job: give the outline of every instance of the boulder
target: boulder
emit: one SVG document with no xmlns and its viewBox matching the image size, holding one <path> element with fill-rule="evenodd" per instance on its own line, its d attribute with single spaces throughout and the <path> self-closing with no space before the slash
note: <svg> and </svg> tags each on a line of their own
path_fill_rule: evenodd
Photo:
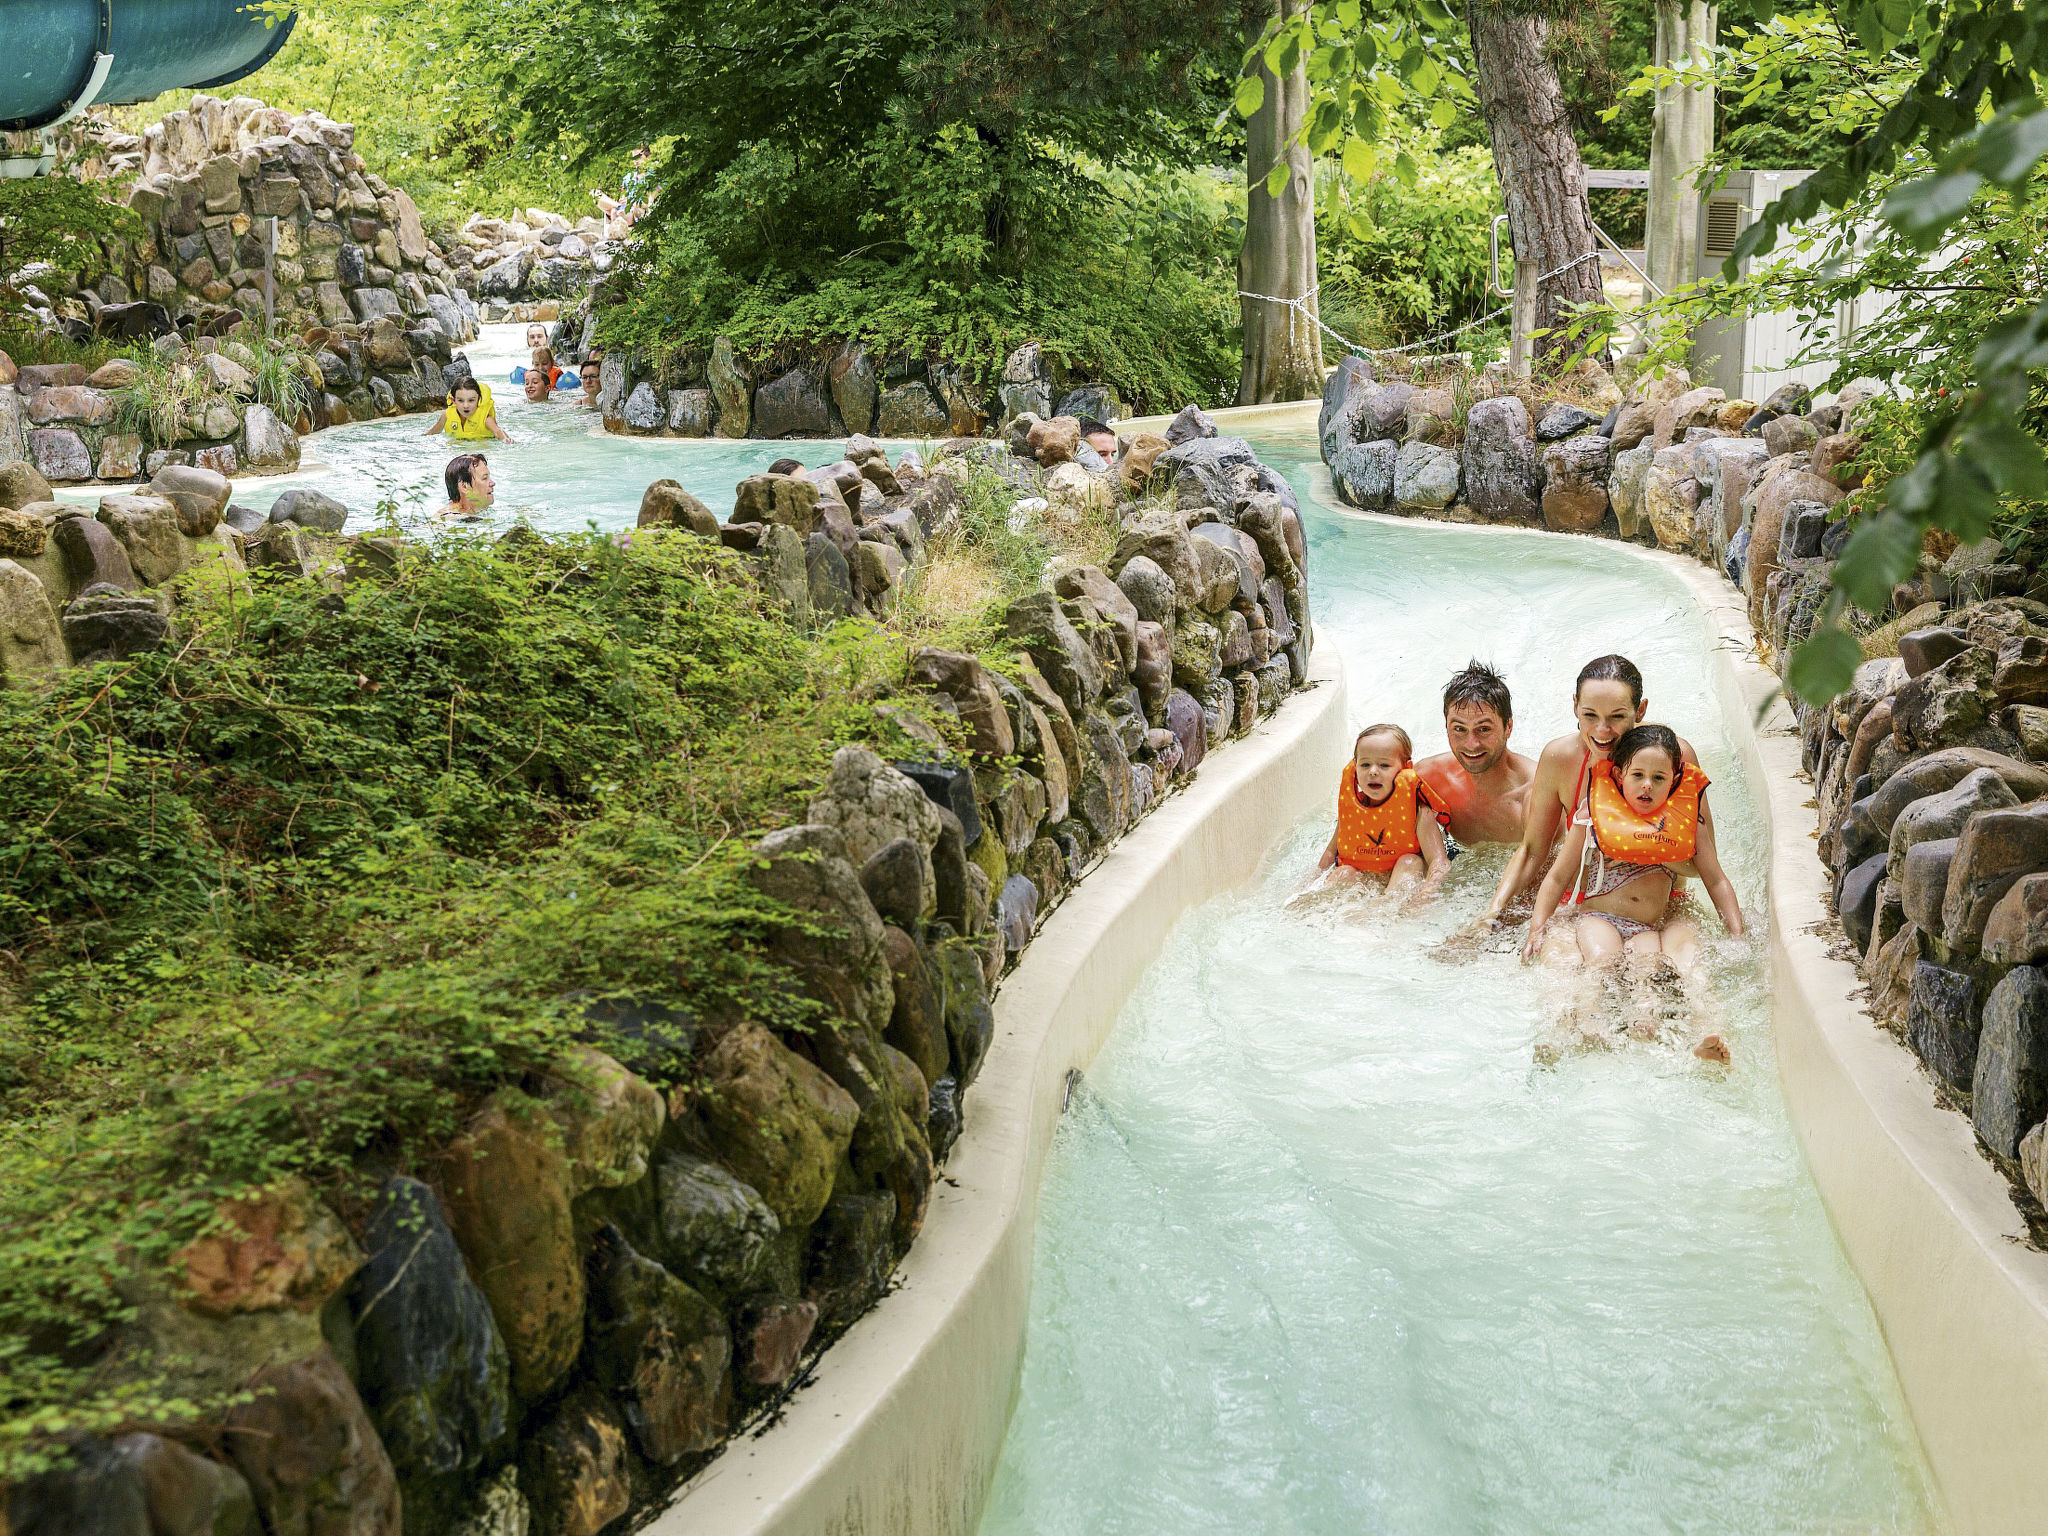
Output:
<svg viewBox="0 0 2048 1536">
<path fill-rule="evenodd" d="M 1030 425 L 1025 434 L 1025 444 L 1028 455 L 1047 468 L 1072 461 L 1080 439 L 1079 420 L 1068 414 L 1048 420 L 1040 420 Z"/>
<path fill-rule="evenodd" d="M 656 433 L 665 428 L 668 408 L 653 383 L 643 379 L 634 385 L 623 404 L 620 414 L 625 431 L 643 434 Z"/>
<path fill-rule="evenodd" d="M 667 1150 L 658 1157 L 654 1172 L 660 1254 L 667 1265 L 694 1281 L 731 1296 L 757 1285 L 770 1265 L 784 1226 L 759 1192 L 719 1164 L 680 1150 Z"/>
<path fill-rule="evenodd" d="M 1023 874 L 1010 874 L 996 897 L 997 922 L 1003 934 L 1008 952 L 1014 956 L 1029 944 L 1038 909 L 1039 895 L 1036 885 Z"/>
<path fill-rule="evenodd" d="M 700 439 L 711 434 L 714 423 L 713 394 L 706 388 L 677 388 L 669 392 L 667 428 L 672 435 Z"/>
<path fill-rule="evenodd" d="M 1791 454 L 1810 454 L 1820 437 L 1818 429 L 1802 415 L 1777 415 L 1762 424 L 1761 433 L 1766 450 L 1774 457 Z"/>
<path fill-rule="evenodd" d="M 183 1306 L 214 1319 L 288 1309 L 303 1313 L 317 1312 L 363 1263 L 365 1255 L 348 1232 L 301 1180 L 289 1177 L 273 1185 L 221 1203 L 210 1226 L 172 1255 L 171 1264 Z"/>
<path fill-rule="evenodd" d="M 1627 401 L 1619 408 L 1610 437 L 1616 455 L 1642 447 L 1653 436 L 1656 424 L 1656 408 L 1646 401 Z M 1653 451 L 1657 445 L 1649 444 Z"/>
<path fill-rule="evenodd" d="M 846 343 L 833 358 L 827 369 L 827 383 L 846 432 L 865 435 L 875 424 L 877 393 L 877 375 L 872 361 L 863 347 L 857 343 Z"/>
<path fill-rule="evenodd" d="M 910 1059 L 928 1083 L 945 1075 L 949 1067 L 949 1045 L 943 1007 L 922 949 L 905 929 L 892 925 L 885 929 L 885 949 L 888 954 L 895 994 L 895 1004 L 884 1039 Z"/>
<path fill-rule="evenodd" d="M 753 394 L 753 435 L 764 438 L 804 437 L 823 438 L 833 436 L 832 408 L 820 380 L 807 369 L 795 368 L 761 385 Z"/>
<path fill-rule="evenodd" d="M 290 487 L 281 493 L 271 505 L 267 520 L 274 523 L 290 522 L 299 526 L 325 532 L 340 533 L 349 517 L 349 509 L 336 499 L 309 487 Z"/>
<path fill-rule="evenodd" d="M 1653 455 L 1644 481 L 1643 512 L 1660 548 L 1682 552 L 1692 550 L 1695 542 L 1700 486 L 1691 473 L 1691 450 L 1682 446 L 1659 448 Z"/>
<path fill-rule="evenodd" d="M 1770 573 L 1778 568 L 1778 551 L 1787 509 L 1797 502 L 1818 501 L 1831 508 L 1844 496 L 1839 487 L 1795 466 L 1773 473 L 1767 464 L 1755 482 L 1756 509 L 1753 519 L 1746 588 L 1750 597 L 1751 624 L 1762 629 Z"/>
<path fill-rule="evenodd" d="M 674 480 L 665 478 L 651 482 L 643 494 L 636 519 L 636 527 L 668 527 L 681 529 L 712 540 L 719 537 L 719 524 L 715 514 L 703 503 Z"/>
<path fill-rule="evenodd" d="M 170 502 L 160 497 L 147 495 L 109 495 L 100 500 L 97 520 L 111 531 L 126 552 L 133 570 L 149 585 L 161 585 L 186 568 L 189 548 L 180 534 L 178 514 Z"/>
<path fill-rule="evenodd" d="M 1396 509 L 1406 513 L 1426 513 L 1440 511 L 1456 500 L 1462 476 L 1459 456 L 1448 450 L 1422 441 L 1412 440 L 1402 446 L 1396 460 L 1393 494 Z"/>
<path fill-rule="evenodd" d="M 61 669 L 66 660 L 62 629 L 45 587 L 35 575 L 12 559 L 0 559 L 0 684 L 20 682 L 33 675 Z"/>
<path fill-rule="evenodd" d="M 1392 440 L 1376 440 L 1371 442 L 1346 444 L 1336 449 L 1329 460 L 1333 481 L 1341 497 L 1348 503 L 1369 510 L 1385 510 L 1393 499 L 1396 464 L 1400 450 Z"/>
<path fill-rule="evenodd" d="M 1188 531 L 1177 515 L 1163 510 L 1148 512 L 1122 534 L 1107 568 L 1122 588 L 1122 575 L 1132 562 L 1142 558 L 1165 577 L 1174 604 L 1192 604 L 1203 589 L 1203 578 Z M 1151 604 L 1155 611 L 1148 614 L 1135 591 L 1126 591 L 1142 616 L 1165 622 L 1172 614 L 1158 614 L 1156 597 Z M 1156 591 L 1157 587 L 1147 571 L 1137 578 Z"/>
<path fill-rule="evenodd" d="M 50 483 L 34 465 L 24 460 L 0 463 L 0 507 L 16 509 L 36 503 L 52 502 L 53 493 Z"/>
<path fill-rule="evenodd" d="M 1921 923 L 1939 933 L 1951 949 L 1966 954 L 1976 952 L 1994 907 L 2022 876 L 2048 869 L 2048 803 L 2011 810 L 1988 810 L 1971 818 L 1962 830 L 1945 890 L 1938 926 Z"/>
<path fill-rule="evenodd" d="M 1934 752 L 1903 765 L 1869 799 L 1866 812 L 1878 841 L 1887 840 L 1898 815 L 1914 802 L 1950 788 L 1975 771 L 1986 770 L 1998 777 L 2013 794 L 2012 804 L 2048 796 L 2048 769 L 1978 747 L 1956 747 Z M 1852 758 L 1851 767 L 1863 771 Z M 1871 718 L 1879 718 L 1875 708 Z"/>
<path fill-rule="evenodd" d="M 1535 435 L 1538 441 L 1546 444 L 1559 442 L 1598 427 L 1602 421 L 1602 416 L 1562 401 L 1552 403 L 1544 412 L 1536 424 Z"/>
<path fill-rule="evenodd" d="M 1988 722 L 1997 704 L 1994 679 L 1996 662 L 1992 651 L 1973 646 L 1907 682 L 1893 697 L 1893 738 L 1904 752 L 1921 752 L 1959 744 Z"/>
<path fill-rule="evenodd" d="M 1978 1051 L 1982 1003 L 1977 982 L 1969 973 L 1920 959 L 1914 967 L 1907 1016 L 1907 1038 L 1935 1078 L 1954 1093 L 1967 1094 L 1972 1086 Z"/>
<path fill-rule="evenodd" d="M 566 1378 L 581 1343 L 586 1284 L 570 1210 L 574 1172 L 560 1145 L 560 1131 L 539 1107 L 495 1094 L 444 1154 L 437 1178 L 447 1223 L 490 1307 L 508 1353 L 514 1391 L 529 1404 L 544 1397 Z"/>
<path fill-rule="evenodd" d="M 1475 513 L 1488 520 L 1526 522 L 1537 517 L 1541 474 L 1534 433 L 1526 405 L 1516 396 L 1506 395 L 1475 402 L 1469 410 L 1463 449 L 1463 473 L 1466 499 Z"/>
<path fill-rule="evenodd" d="M 1903 878 L 1907 853 L 1916 843 L 1959 837 L 1972 817 L 1983 811 L 2008 809 L 2017 803 L 2010 789 L 1991 771 L 1980 769 L 1966 776 L 1949 789 L 1912 803 L 1897 815 L 1889 835 L 1889 873 L 1895 881 Z"/>
<path fill-rule="evenodd" d="M 751 383 L 748 373 L 735 357 L 729 338 L 718 336 L 714 340 L 707 366 L 709 388 L 718 408 L 718 434 L 728 438 L 742 438 L 749 435 L 751 419 Z"/>
<path fill-rule="evenodd" d="M 946 435 L 951 425 L 951 417 L 923 382 L 912 380 L 887 388 L 881 395 L 878 406 L 875 431 L 883 438 L 937 439 Z"/>
<path fill-rule="evenodd" d="M 325 1347 L 301 1362 L 261 1368 L 248 1382 L 249 1399 L 229 1408 L 221 1428 L 221 1441 L 247 1483 L 269 1536 L 401 1536 L 400 1494 L 393 1466 L 345 1371 Z"/>
<path fill-rule="evenodd" d="M 1064 568 L 1054 578 L 1054 591 L 1064 599 L 1086 599 L 1098 616 L 1113 632 L 1124 669 L 1128 671 L 1136 660 L 1136 629 L 1139 619 L 1135 603 L 1098 565 L 1081 565 Z"/>
<path fill-rule="evenodd" d="M 1610 443 L 1596 434 L 1565 436 L 1562 441 L 1553 441 L 1543 452 L 1544 482 L 1540 506 L 1545 526 L 1558 531 L 1595 532 L 1603 525 L 1610 503 L 1608 488 Z M 1555 406 L 1551 414 L 1573 407 Z"/>
<path fill-rule="evenodd" d="M 298 435 L 284 424 L 268 406 L 255 402 L 246 409 L 242 425 L 241 464 L 249 470 L 296 470 L 300 461 L 300 445 Z"/>
<path fill-rule="evenodd" d="M 801 1228 L 816 1220 L 829 1198 L 838 1161 L 849 1147 L 860 1112 L 856 1101 L 821 1069 L 793 1053 L 763 1027 L 748 1022 L 731 1029 L 703 1063 L 707 1082 L 717 1091 L 705 1101 L 704 1116 L 733 1172 L 758 1191 L 784 1227 Z"/>
<path fill-rule="evenodd" d="M 1910 631 L 1898 636 L 1898 655 L 1908 678 L 1915 678 L 1947 661 L 1971 647 L 1972 643 L 1964 632 L 1951 626 L 1936 625 Z"/>
<path fill-rule="evenodd" d="M 2048 973 L 2032 965 L 2018 965 L 1998 981 L 1985 1003 L 1971 1083 L 1971 1115 L 1978 1135 L 1994 1155 L 2010 1162 L 2018 1157 L 2021 1139 L 2048 1114 Z"/>
<path fill-rule="evenodd" d="M 921 881 L 912 921 L 936 901 L 928 857 L 941 832 L 938 811 L 919 785 L 865 747 L 849 745 L 835 751 L 825 789 L 810 802 L 807 814 L 810 823 L 838 830 L 848 858 L 863 866 L 895 842 L 908 842 L 916 852 Z M 997 711 L 1008 723 L 998 698 Z"/>
<path fill-rule="evenodd" d="M 2022 965 L 2048 959 L 2048 874 L 2030 873 L 2016 879 L 1992 908 L 1983 928 L 1980 948 L 1985 961 L 1995 965 Z"/>
<path fill-rule="evenodd" d="M 939 851 L 947 841 L 946 816 L 951 815 L 966 844 L 979 840 L 982 828 L 975 798 L 975 787 L 972 772 L 967 768 L 951 764 L 903 762 L 895 766 L 916 784 L 941 812 L 941 838 L 932 850 L 935 872 L 943 880 L 939 867 Z"/>
<path fill-rule="evenodd" d="M 1656 450 L 1645 444 L 1624 449 L 1618 435 L 1612 440 L 1612 473 L 1609 480 L 1609 495 L 1621 537 L 1636 540 L 1646 533 L 1653 533 L 1647 509 L 1647 481 Z"/>
<path fill-rule="evenodd" d="M 797 475 L 765 473 L 747 476 L 736 487 L 735 508 L 728 521 L 734 523 L 784 524 L 803 536 L 817 531 L 823 518 L 820 508 L 820 491 L 816 483 Z"/>
<path fill-rule="evenodd" d="M 138 1529 L 152 1536 L 256 1536 L 259 1528 L 253 1495 L 245 1478 L 232 1467 L 155 1433 L 125 1433 L 113 1443 L 113 1452 L 139 1480 L 147 1506 L 147 1523 Z M 30 1536 L 35 1527 L 16 1518 L 12 1529 L 21 1536 Z M 63 1528 L 82 1536 L 94 1528 L 82 1522 Z M 110 1512 L 114 1499 L 97 1504 L 101 1512 Z"/>
<path fill-rule="evenodd" d="M 148 487 L 149 495 L 166 499 L 176 510 L 179 530 L 194 538 L 206 536 L 217 527 L 232 494 L 231 485 L 224 475 L 203 467 L 167 464 L 155 471 Z"/>
<path fill-rule="evenodd" d="M 1878 853 L 1849 868 L 1845 873 L 1836 891 L 1836 912 L 1851 943 L 1860 954 L 1868 945 L 1880 889 L 1886 877 L 1887 854 Z M 1936 894 L 1932 903 L 1938 911 L 1940 895 Z"/>
<path fill-rule="evenodd" d="M 785 828 L 758 842 L 747 878 L 757 892 L 783 904 L 819 931 L 808 934 L 779 928 L 769 941 L 770 952 L 790 967 L 804 991 L 833 1014 L 879 1030 L 887 1021 L 893 1002 L 879 918 L 860 887 L 856 865 L 848 861 L 846 845 L 837 827 L 817 824 Z M 773 1198 L 773 1193 L 735 1163 L 735 1169 Z"/>
<path fill-rule="evenodd" d="M 845 1326 L 870 1308 L 884 1294 L 894 1262 L 894 1203 L 886 1193 L 842 1195 L 831 1200 L 811 1237 L 809 1299 L 819 1307 L 819 1321 L 827 1327 Z"/>
<path fill-rule="evenodd" d="M 1217 437 L 1218 430 L 1212 418 L 1197 406 L 1190 404 L 1183 407 L 1170 421 L 1164 434 L 1170 447 L 1177 447 L 1192 441 Z"/>
<path fill-rule="evenodd" d="M 723 1312 L 654 1261 L 634 1251 L 616 1227 L 608 1226 L 598 1232 L 591 1256 L 589 1334 L 584 1366 L 587 1377 L 620 1410 L 637 1450 L 656 1466 L 670 1466 L 686 1455 L 710 1451 L 724 1438 L 727 1422 L 731 1341 Z"/>
<path fill-rule="evenodd" d="M 793 1374 L 814 1331 L 819 1316 L 816 1302 L 765 1292 L 749 1298 L 736 1310 L 734 1334 L 739 1375 L 755 1388 L 770 1388 L 781 1384 Z"/>
<path fill-rule="evenodd" d="M 1657 407 L 1653 442 L 1660 448 L 1683 442 L 1691 429 L 1700 427 L 1711 428 L 1726 397 L 1725 391 L 1705 386 L 1689 389 Z"/>
<path fill-rule="evenodd" d="M 49 481 L 67 483 L 93 479 L 94 464 L 91 452 L 82 438 L 70 428 L 45 427 L 27 433 L 29 457 L 38 471 Z"/>
<path fill-rule="evenodd" d="M 150 597 L 113 590 L 95 591 L 90 585 L 64 609 L 60 624 L 64 640 L 75 665 L 88 666 L 103 661 L 116 661 L 160 647 L 169 634 L 169 622 Z M 87 520 L 73 518 L 60 525 L 60 530 L 78 524 L 85 524 Z"/>
<path fill-rule="evenodd" d="M 154 1536 L 149 1494 L 137 1467 L 108 1443 L 95 1437 L 75 1436 L 67 1448 L 70 1454 L 64 1463 L 11 1484 L 0 1495 L 0 1518 L 11 1536 Z M 253 1516 L 241 1528 L 252 1536 Z"/>
<path fill-rule="evenodd" d="M 535 1536 L 595 1536 L 626 1513 L 631 1504 L 631 1466 L 624 1428 L 616 1410 L 596 1388 L 585 1385 L 574 1392 L 521 1443 L 519 1482 L 531 1509 Z"/>
<path fill-rule="evenodd" d="M 572 1200 L 593 1189 L 621 1187 L 639 1182 L 647 1175 L 649 1155 L 665 1124 L 665 1100 L 651 1086 L 606 1053 L 587 1045 L 575 1045 L 552 1065 L 544 1093 L 569 1169 L 569 1191 Z"/>
<path fill-rule="evenodd" d="M 396 1469 L 409 1519 L 424 1526 L 433 1512 L 451 1516 L 467 1475 L 509 1450 L 516 1426 L 510 1394 L 510 1361 L 487 1301 L 471 1278 L 433 1191 L 418 1181 L 400 1176 L 384 1183 L 363 1233 L 369 1258 L 346 1292 L 354 1329 L 356 1376 L 377 1432 Z"/>
<path fill-rule="evenodd" d="M 1076 718 L 1101 695 L 1105 682 L 1102 667 L 1091 645 L 1081 637 L 1056 594 L 1042 589 L 1012 603 L 1007 614 L 1007 634 L 1020 643 Z"/>
</svg>

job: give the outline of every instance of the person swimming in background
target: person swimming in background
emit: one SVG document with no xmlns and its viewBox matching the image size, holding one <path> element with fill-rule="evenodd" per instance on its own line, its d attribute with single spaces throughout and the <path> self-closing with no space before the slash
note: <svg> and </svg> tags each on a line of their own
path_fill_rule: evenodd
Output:
<svg viewBox="0 0 2048 1536">
<path fill-rule="evenodd" d="M 1412 741 L 1401 727 L 1385 723 L 1369 726 L 1355 739 L 1353 756 L 1341 771 L 1336 829 L 1318 861 L 1318 870 L 1328 874 L 1327 884 L 1341 885 L 1365 876 L 1384 876 L 1388 895 L 1422 895 L 1435 888 L 1449 867 L 1440 808 L 1412 765 Z"/>
<path fill-rule="evenodd" d="M 547 374 L 538 368 L 525 370 L 522 386 L 524 397 L 528 403 L 535 404 L 546 403 L 550 397 L 550 391 Z"/>
<path fill-rule="evenodd" d="M 423 435 L 444 435 L 457 441 L 481 441 L 491 439 L 509 443 L 510 439 L 497 421 L 489 387 L 472 379 L 461 379 L 450 392 L 447 407 Z"/>
<path fill-rule="evenodd" d="M 1608 757 L 1593 763 L 1586 797 L 1538 891 L 1523 955 L 1526 962 L 1542 953 L 1545 928 L 1562 908 L 1568 912 L 1582 963 L 1603 970 L 1630 963 L 1648 970 L 1667 965 L 1683 982 L 1696 974 L 1701 937 L 1693 919 L 1669 911 L 1677 880 L 1674 866 L 1688 863 L 1700 878 L 1730 937 L 1741 938 L 1746 928 L 1734 889 L 1719 861 L 1712 824 L 1705 814 L 1705 794 L 1710 782 L 1698 765 L 1685 761 L 1677 735 L 1664 725 L 1635 725 L 1615 741 Z M 1725 1061 L 1726 1048 L 1712 1035 L 1695 1053 Z"/>
</svg>

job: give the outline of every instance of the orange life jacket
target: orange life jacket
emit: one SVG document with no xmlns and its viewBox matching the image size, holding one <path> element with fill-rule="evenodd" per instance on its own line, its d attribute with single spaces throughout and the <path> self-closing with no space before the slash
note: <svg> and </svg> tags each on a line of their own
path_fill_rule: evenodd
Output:
<svg viewBox="0 0 2048 1536">
<path fill-rule="evenodd" d="M 1427 804 L 1440 823 L 1448 824 L 1448 817 L 1414 767 L 1400 769 L 1388 798 L 1376 806 L 1367 804 L 1356 789 L 1353 765 L 1347 764 L 1341 771 L 1338 801 L 1337 862 L 1364 872 L 1390 873 L 1400 858 L 1422 851 L 1417 835 L 1418 803 Z"/>
<path fill-rule="evenodd" d="M 1676 787 L 1656 818 L 1644 819 L 1624 798 L 1610 762 L 1602 760 L 1593 764 L 1588 789 L 1592 833 L 1602 855 L 1610 861 L 1650 866 L 1690 861 L 1696 852 L 1699 822 L 1710 780 L 1696 764 L 1684 764 Z"/>
</svg>

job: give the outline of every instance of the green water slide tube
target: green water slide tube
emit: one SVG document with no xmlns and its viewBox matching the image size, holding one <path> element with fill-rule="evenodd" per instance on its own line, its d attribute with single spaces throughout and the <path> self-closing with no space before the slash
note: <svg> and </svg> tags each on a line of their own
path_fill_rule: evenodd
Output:
<svg viewBox="0 0 2048 1536">
<path fill-rule="evenodd" d="M 28 130 L 52 126 L 94 105 L 135 103 L 173 89 L 218 87 L 243 78 L 265 64 L 285 42 L 295 18 L 288 12 L 273 17 L 250 0 L 0 0 L 0 130 Z"/>
</svg>

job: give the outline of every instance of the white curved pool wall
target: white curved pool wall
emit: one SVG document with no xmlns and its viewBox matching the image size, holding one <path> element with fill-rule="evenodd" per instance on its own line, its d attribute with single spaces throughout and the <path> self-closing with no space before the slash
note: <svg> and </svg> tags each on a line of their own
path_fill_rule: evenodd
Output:
<svg viewBox="0 0 2048 1536">
<path fill-rule="evenodd" d="M 1011 1416 L 1025 1341 L 1040 1177 L 1072 1069 L 1086 1068 L 1175 923 L 1192 907 L 1251 878 L 1279 835 L 1327 799 L 1331 766 L 1349 749 L 1344 678 L 1327 646 L 1311 659 L 1310 686 L 1246 736 L 1213 750 L 1191 787 L 1168 800 L 1113 846 L 1046 921 L 995 999 L 996 1038 L 965 1103 L 966 1127 L 936 1184 L 923 1232 L 899 1270 L 897 1288 L 825 1353 L 815 1381 L 788 1401 L 781 1420 L 759 1437 L 738 1437 L 648 1529 L 659 1536 L 824 1533 L 846 1536 L 964 1536 L 975 1529 Z"/>
</svg>

